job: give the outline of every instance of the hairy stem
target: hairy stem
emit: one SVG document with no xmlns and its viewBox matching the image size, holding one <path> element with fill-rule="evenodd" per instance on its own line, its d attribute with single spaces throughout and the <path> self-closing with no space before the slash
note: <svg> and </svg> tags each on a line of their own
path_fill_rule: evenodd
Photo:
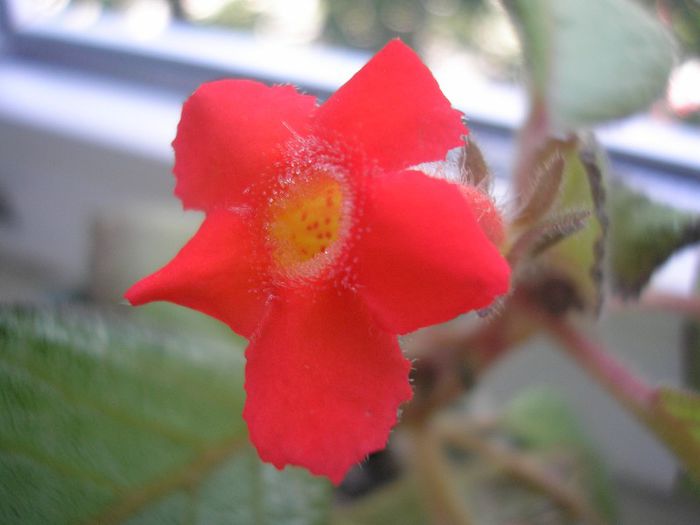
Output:
<svg viewBox="0 0 700 525">
<path fill-rule="evenodd" d="M 550 125 L 545 102 L 540 98 L 534 98 L 531 103 L 529 114 L 520 131 L 518 138 L 518 150 L 513 175 L 513 183 L 516 195 L 524 195 L 533 181 L 535 156 L 548 137 Z"/>
</svg>

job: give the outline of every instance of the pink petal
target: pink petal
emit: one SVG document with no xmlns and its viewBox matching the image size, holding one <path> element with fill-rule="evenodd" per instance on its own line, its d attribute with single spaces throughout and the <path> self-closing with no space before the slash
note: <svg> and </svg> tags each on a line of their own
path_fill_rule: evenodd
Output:
<svg viewBox="0 0 700 525">
<path fill-rule="evenodd" d="M 495 297 L 508 291 L 510 270 L 507 263 L 485 234 L 475 218 L 470 203 L 457 185 L 416 172 L 401 172 L 387 175 L 376 180 L 371 200 L 362 219 L 369 229 L 359 240 L 356 248 L 358 290 L 381 321 L 385 329 L 401 333 L 406 333 L 428 325 L 446 321 L 462 313 L 489 305 Z"/>
<path fill-rule="evenodd" d="M 453 108 L 440 90 L 437 83 L 428 69 L 414 52 L 399 40 L 392 40 L 355 75 L 319 108 L 316 119 L 322 133 L 334 140 L 339 136 L 351 144 L 357 143 L 368 157 L 377 161 L 382 169 L 394 171 L 424 162 L 444 159 L 447 150 L 462 145 L 462 136 L 469 132 L 461 120 L 462 114 Z"/>
<path fill-rule="evenodd" d="M 385 447 L 391 427 L 396 423 L 398 406 L 412 397 L 408 378 L 410 364 L 402 355 L 394 336 L 378 328 L 364 306 L 349 292 L 329 289 L 287 292 L 274 303 L 259 333 L 254 336 L 247 351 L 246 382 L 247 398 L 243 416 L 248 423 L 251 438 L 262 459 L 281 469 L 287 464 L 303 466 L 315 474 L 326 475 L 337 485 L 351 466 L 359 462 L 368 454 Z"/>
<path fill-rule="evenodd" d="M 263 314 L 268 296 L 264 289 L 267 264 L 264 254 L 251 234 L 249 224 L 237 213 L 222 210 L 209 214 L 196 234 L 165 267 L 133 285 L 124 296 L 133 306 L 155 301 L 167 301 L 197 310 L 223 321 L 239 334 L 248 337 L 257 327 Z"/>
<path fill-rule="evenodd" d="M 176 195 L 183 201 L 183 207 L 204 210 L 237 204 L 246 200 L 245 192 L 260 179 L 261 175 L 270 171 L 281 157 L 281 146 L 295 133 L 303 133 L 308 125 L 308 119 L 316 104 L 315 97 L 300 94 L 291 86 L 270 87 L 250 80 L 223 80 L 202 84 L 185 103 L 174 144 L 175 154 Z"/>
</svg>

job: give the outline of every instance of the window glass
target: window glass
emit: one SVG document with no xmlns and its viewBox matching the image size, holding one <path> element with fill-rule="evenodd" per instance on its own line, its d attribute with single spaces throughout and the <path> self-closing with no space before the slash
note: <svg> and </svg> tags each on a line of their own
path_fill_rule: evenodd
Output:
<svg viewBox="0 0 700 525">
<path fill-rule="evenodd" d="M 378 49 L 390 38 L 399 37 L 419 51 L 434 70 L 476 71 L 480 76 L 495 80 L 510 81 L 517 78 L 519 54 L 517 39 L 498 1 L 494 0 L 123 0 L 11 0 L 10 5 L 13 18 L 20 28 L 59 22 L 63 28 L 78 31 L 88 28 L 107 18 L 117 22 L 125 38 L 145 41 L 156 38 L 174 22 L 204 28 L 231 29 L 248 32 L 260 38 L 296 45 L 318 43 L 373 51 Z M 680 59 L 665 99 L 654 108 L 656 116 L 677 118 L 696 124 L 700 122 L 700 4 L 696 0 L 642 0 L 672 31 L 679 43 Z"/>
</svg>

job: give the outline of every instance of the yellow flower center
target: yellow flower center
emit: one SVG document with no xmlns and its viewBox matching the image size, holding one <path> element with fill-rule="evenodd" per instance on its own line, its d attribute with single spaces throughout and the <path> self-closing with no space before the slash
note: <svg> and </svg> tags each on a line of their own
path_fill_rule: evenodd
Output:
<svg viewBox="0 0 700 525">
<path fill-rule="evenodd" d="M 274 258 L 281 268 L 292 271 L 304 263 L 325 256 L 340 237 L 343 218 L 343 189 L 340 182 L 330 177 L 323 176 L 295 184 L 293 188 L 282 197 L 274 200 L 271 205 L 268 232 L 269 237 L 272 242 Z"/>
</svg>

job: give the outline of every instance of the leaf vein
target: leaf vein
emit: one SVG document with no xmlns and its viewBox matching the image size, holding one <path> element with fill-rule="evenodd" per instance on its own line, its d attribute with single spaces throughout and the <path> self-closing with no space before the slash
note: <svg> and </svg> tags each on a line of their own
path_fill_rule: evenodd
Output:
<svg viewBox="0 0 700 525">
<path fill-rule="evenodd" d="M 119 523 L 130 517 L 135 515 L 150 503 L 155 502 L 171 492 L 181 489 L 190 489 L 199 485 L 206 475 L 213 469 L 231 456 L 239 452 L 247 442 L 247 436 L 236 435 L 203 451 L 195 459 L 174 472 L 167 473 L 151 483 L 138 487 L 127 493 L 118 501 L 98 516 L 86 523 L 96 525 L 107 525 Z"/>
<path fill-rule="evenodd" d="M 4 450 L 11 455 L 21 455 L 52 470 L 57 473 L 67 477 L 77 478 L 88 481 L 101 487 L 106 488 L 115 493 L 123 492 L 123 488 L 110 479 L 98 473 L 84 469 L 78 468 L 70 464 L 62 462 L 54 457 L 38 450 L 25 444 L 11 441 L 0 436 L 0 449 Z"/>
<path fill-rule="evenodd" d="M 126 426 L 151 432 L 178 444 L 182 444 L 199 448 L 203 445 L 203 441 L 198 437 L 175 428 L 161 422 L 156 422 L 145 420 L 111 406 L 83 397 L 78 396 L 72 392 L 70 387 L 58 381 L 54 381 L 44 374 L 20 360 L 13 359 L 7 354 L 0 353 L 0 361 L 22 370 L 35 380 L 43 383 L 54 389 L 68 402 L 76 406 L 80 406 L 92 409 Z"/>
</svg>

